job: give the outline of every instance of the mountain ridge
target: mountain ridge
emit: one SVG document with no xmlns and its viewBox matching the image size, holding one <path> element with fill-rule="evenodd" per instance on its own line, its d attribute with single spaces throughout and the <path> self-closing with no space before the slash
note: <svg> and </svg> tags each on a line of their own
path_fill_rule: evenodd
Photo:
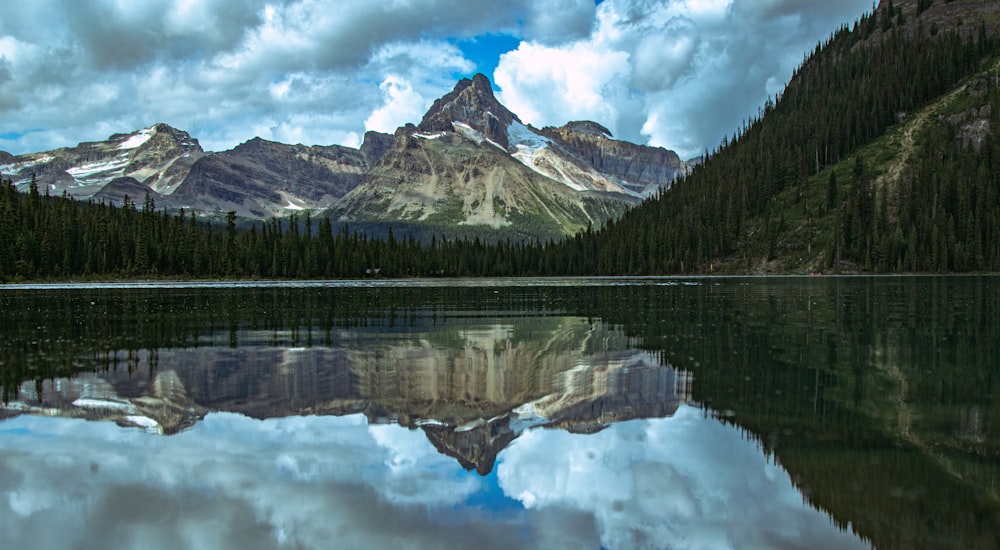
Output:
<svg viewBox="0 0 1000 550">
<path fill-rule="evenodd" d="M 404 124 L 393 134 L 366 132 L 360 147 L 285 144 L 256 137 L 225 151 L 207 152 L 187 133 L 160 122 L 135 132 L 112 134 L 107 140 L 16 156 L 0 152 L 0 173 L 11 178 L 18 189 L 26 192 L 32 181 L 49 194 L 122 203 L 127 194 L 134 205 L 148 194 L 159 207 L 218 218 L 229 211 L 244 219 L 282 218 L 301 211 L 328 212 L 338 223 L 427 225 L 427 232 L 459 233 L 477 227 L 489 229 L 510 228 L 510 235 L 530 238 L 567 236 L 592 225 L 599 226 L 667 186 L 685 167 L 672 151 L 613 140 L 609 131 L 596 122 L 576 121 L 557 129 L 538 130 L 527 125 L 498 101 L 485 74 L 459 80 L 451 92 L 434 101 L 418 125 Z"/>
</svg>

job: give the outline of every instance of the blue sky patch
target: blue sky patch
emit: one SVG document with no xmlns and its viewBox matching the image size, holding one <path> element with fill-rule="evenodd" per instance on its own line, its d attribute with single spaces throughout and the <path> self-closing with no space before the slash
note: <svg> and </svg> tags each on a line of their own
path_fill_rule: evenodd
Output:
<svg viewBox="0 0 1000 550">
<path fill-rule="evenodd" d="M 500 55 L 516 49 L 520 43 L 520 38 L 507 34 L 485 34 L 473 38 L 456 40 L 454 44 L 461 50 L 464 56 L 476 64 L 476 71 L 485 74 L 492 79 L 494 71 L 498 65 Z"/>
</svg>

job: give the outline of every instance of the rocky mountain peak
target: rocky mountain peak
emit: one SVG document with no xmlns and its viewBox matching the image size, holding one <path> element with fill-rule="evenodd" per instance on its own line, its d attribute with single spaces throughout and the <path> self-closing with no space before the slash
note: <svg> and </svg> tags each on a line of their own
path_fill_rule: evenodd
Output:
<svg viewBox="0 0 1000 550">
<path fill-rule="evenodd" d="M 120 151 L 127 151 L 133 156 L 145 150 L 178 147 L 188 149 L 192 151 L 203 152 L 197 139 L 191 137 L 187 132 L 174 128 L 164 123 L 156 123 L 146 128 L 129 133 L 119 133 L 109 136 L 105 142 L 92 142 L 79 144 L 77 148 L 86 148 L 95 149 L 113 146 Z"/>
<path fill-rule="evenodd" d="M 182 147 L 203 152 L 198 140 L 185 131 L 177 129 L 164 123 L 156 123 L 151 127 L 152 131 L 152 136 L 150 141 L 152 144 L 161 143 L 170 143 Z"/>
<path fill-rule="evenodd" d="M 494 467 L 498 454 L 505 448 L 519 435 L 510 428 L 510 415 L 503 415 L 488 422 L 484 422 L 471 429 L 459 430 L 449 426 L 423 426 L 422 428 L 430 442 L 442 453 L 454 457 L 466 470 L 475 470 L 482 476 L 488 475 Z"/>
<path fill-rule="evenodd" d="M 124 136 L 124 140 L 119 143 L 117 148 L 127 153 L 128 162 L 121 174 L 135 179 L 157 193 L 169 194 L 181 183 L 191 165 L 199 158 L 205 154 L 197 139 L 192 137 L 186 132 L 172 127 L 164 123 L 157 123 L 151 126 Z M 114 177 L 116 173 L 112 172 L 105 177 Z M 111 142 L 117 141 L 109 138 Z"/>
<path fill-rule="evenodd" d="M 421 132 L 429 133 L 445 131 L 450 132 L 455 130 L 455 123 L 465 124 L 482 134 L 488 139 L 500 145 L 505 149 L 509 148 L 508 129 L 513 121 L 520 122 L 519 118 L 499 102 L 494 96 L 491 83 L 485 75 L 477 74 L 471 79 L 461 79 L 452 91 L 436 101 L 425 115 L 418 127 Z"/>
<path fill-rule="evenodd" d="M 611 131 L 605 127 L 593 121 L 572 121 L 560 128 L 566 132 L 570 132 L 598 137 L 613 138 Z"/>
<path fill-rule="evenodd" d="M 232 151 L 236 153 L 250 154 L 262 152 L 279 144 L 264 139 L 259 137 L 255 137 L 236 146 Z"/>
<path fill-rule="evenodd" d="M 164 123 L 158 123 L 139 131 L 126 135 L 118 147 L 123 150 L 132 149 L 131 154 L 132 160 L 130 168 L 133 172 L 151 164 L 157 164 L 172 156 L 194 153 L 199 154 L 204 152 L 197 140 L 184 131 L 176 129 Z"/>
<path fill-rule="evenodd" d="M 360 151 L 370 166 L 375 164 L 393 145 L 396 139 L 393 135 L 374 131 L 368 131 L 364 134 L 363 143 L 361 144 Z"/>
</svg>

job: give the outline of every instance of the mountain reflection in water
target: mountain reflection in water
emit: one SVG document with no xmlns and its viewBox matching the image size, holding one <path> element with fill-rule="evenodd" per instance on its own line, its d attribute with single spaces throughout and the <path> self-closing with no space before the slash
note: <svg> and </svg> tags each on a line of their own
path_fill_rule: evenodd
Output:
<svg viewBox="0 0 1000 550">
<path fill-rule="evenodd" d="M 269 337 L 250 331 L 235 333 L 236 347 L 209 345 L 195 348 L 157 350 L 154 370 L 148 353 L 135 354 L 131 367 L 100 373 L 82 373 L 74 378 L 22 384 L 18 400 L 7 404 L 7 411 L 113 421 L 123 426 L 139 426 L 157 434 L 175 434 L 192 426 L 211 411 L 237 412 L 258 419 L 303 415 L 348 415 L 362 412 L 371 424 L 393 423 L 422 430 L 438 450 L 457 459 L 462 466 L 485 475 L 491 471 L 497 454 L 524 430 L 536 426 L 556 426 L 578 432 L 594 432 L 623 419 L 670 416 L 681 403 L 689 401 L 690 374 L 661 364 L 652 354 L 638 350 L 608 349 L 628 340 L 603 325 L 572 317 L 465 325 L 448 336 L 449 343 L 434 342 L 435 335 L 408 328 L 404 331 L 335 330 L 327 347 L 281 348 L 262 345 Z M 592 352 L 585 348 L 595 345 L 601 350 Z"/>
<path fill-rule="evenodd" d="M 0 538 L 10 547 L 447 547 L 646 548 L 921 547 L 994 548 L 999 524 L 994 342 L 1000 341 L 1000 296 L 992 278 L 610 280 L 485 282 L 483 289 L 460 283 L 217 287 L 0 289 L 0 391 Z"/>
</svg>

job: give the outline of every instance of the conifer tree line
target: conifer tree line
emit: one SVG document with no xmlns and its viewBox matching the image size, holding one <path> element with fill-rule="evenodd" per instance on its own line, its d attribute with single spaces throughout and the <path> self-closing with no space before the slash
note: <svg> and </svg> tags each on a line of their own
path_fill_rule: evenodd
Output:
<svg viewBox="0 0 1000 550">
<path fill-rule="evenodd" d="M 480 238 L 435 238 L 419 241 L 411 235 L 374 238 L 334 225 L 328 217 L 307 213 L 239 228 L 231 212 L 223 226 L 205 222 L 186 212 L 159 211 L 151 199 L 116 206 L 49 196 L 33 184 L 20 194 L 10 180 L 0 180 L 0 280 L 88 277 L 295 278 L 338 278 L 452 276 L 647 275 L 706 272 L 720 261 L 745 258 L 747 271 L 753 261 L 778 254 L 789 231 L 787 216 L 791 215 L 781 197 L 795 195 L 795 207 L 823 250 L 825 268 L 877 272 L 1000 271 L 1000 78 L 984 78 L 975 100 L 991 121 L 981 144 L 964 138 L 959 124 L 940 120 L 915 137 L 918 147 L 899 187 L 876 186 L 876 169 L 856 153 L 905 117 L 954 88 L 967 77 L 981 73 L 1000 56 L 1000 41 L 982 26 L 973 31 L 924 29 L 917 13 L 914 27 L 904 28 L 905 14 L 890 5 L 837 30 L 799 67 L 780 98 L 768 100 L 759 112 L 710 153 L 692 173 L 617 219 L 560 241 L 486 241 Z M 821 176 L 825 178 L 820 189 L 807 183 Z"/>
<path fill-rule="evenodd" d="M 0 270 L 0 280 L 31 280 L 85 277 L 294 278 L 347 278 L 436 276 L 510 275 L 531 270 L 513 260 L 516 248 L 523 257 L 529 249 L 540 250 L 540 245 L 518 247 L 508 242 L 488 245 L 479 239 L 446 240 L 434 238 L 423 244 L 410 237 L 397 240 L 390 229 L 387 239 L 373 239 L 344 227 L 336 231 L 328 217 L 315 219 L 308 213 L 288 219 L 275 218 L 243 230 L 237 228 L 235 213 L 228 213 L 225 225 L 202 221 L 182 210 L 176 213 L 159 210 L 148 196 L 140 206 L 127 198 L 120 207 L 94 201 L 80 202 L 64 196 L 54 197 L 41 193 L 33 182 L 26 193 L 19 192 L 10 179 L 0 181 Z"/>
<path fill-rule="evenodd" d="M 201 220 L 183 210 L 173 213 L 158 208 L 148 196 L 141 205 L 127 198 L 121 206 L 49 196 L 32 183 L 27 193 L 20 193 L 9 178 L 0 180 L 0 269 L 0 281 L 84 278 L 129 278 L 154 277 L 207 278 L 334 278 L 543 275 L 557 272 L 545 250 L 554 250 L 553 243 L 502 242 L 488 243 L 480 238 L 432 238 L 422 243 L 410 235 L 397 239 L 390 228 L 386 239 L 369 237 L 346 226 L 336 229 L 328 217 L 314 218 L 310 213 L 285 219 L 275 218 L 239 230 L 234 212 L 228 214 L 224 225 Z"/>
</svg>

